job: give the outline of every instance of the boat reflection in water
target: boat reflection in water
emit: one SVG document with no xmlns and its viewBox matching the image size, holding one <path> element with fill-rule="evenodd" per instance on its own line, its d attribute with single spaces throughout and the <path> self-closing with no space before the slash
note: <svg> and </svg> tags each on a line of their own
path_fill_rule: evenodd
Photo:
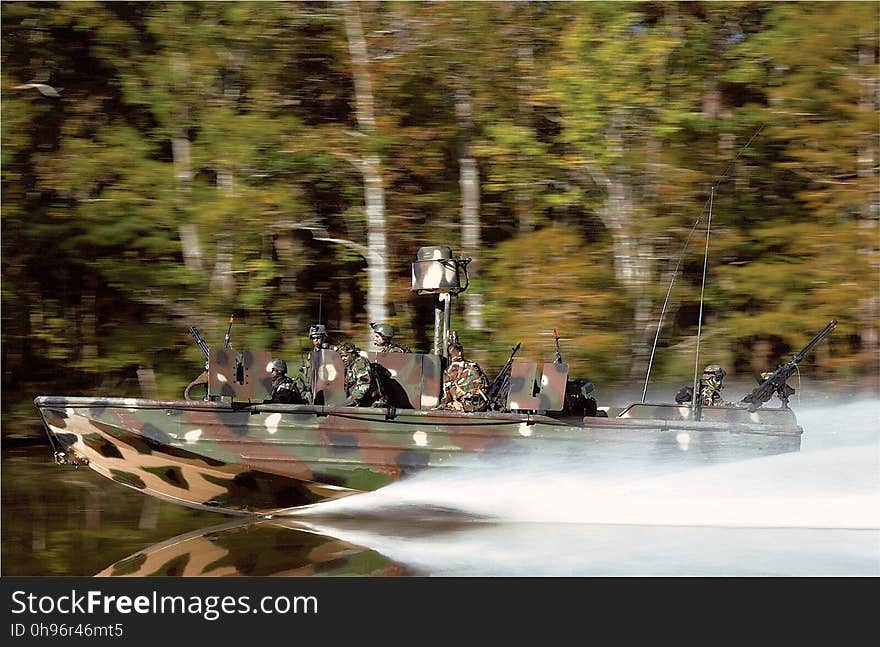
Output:
<svg viewBox="0 0 880 647">
<path fill-rule="evenodd" d="M 98 573 L 97 577 L 146 576 L 218 577 L 223 576 L 331 576 L 335 575 L 392 576 L 413 574 L 403 566 L 372 550 L 344 541 L 300 529 L 282 520 L 236 521 L 180 535 L 149 547 L 115 563 Z"/>
<path fill-rule="evenodd" d="M 545 576 L 880 576 L 880 497 L 876 443 L 867 444 L 829 448 L 641 478 L 623 478 L 618 474 L 571 471 L 533 469 L 431 473 L 366 494 L 302 508 L 289 516 L 237 521 L 162 542 L 106 568 L 100 575 L 147 575 Z"/>
<path fill-rule="evenodd" d="M 237 521 L 177 537 L 145 549 L 104 569 L 97 576 L 366 576 L 379 577 L 404 576 L 831 576 L 880 575 L 876 549 L 880 533 L 870 529 L 745 528 L 642 526 L 587 524 L 538 524 L 436 521 L 409 525 L 375 519 L 337 519 L 306 522 L 286 518 L 250 522 Z"/>
</svg>

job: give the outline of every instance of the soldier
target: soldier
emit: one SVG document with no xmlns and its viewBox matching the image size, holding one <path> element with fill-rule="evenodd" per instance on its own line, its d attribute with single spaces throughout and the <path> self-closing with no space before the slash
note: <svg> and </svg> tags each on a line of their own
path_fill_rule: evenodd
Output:
<svg viewBox="0 0 880 647">
<path fill-rule="evenodd" d="M 319 324 L 312 324 L 309 329 L 309 337 L 311 341 L 313 350 L 330 349 L 331 347 L 327 340 L 326 326 Z"/>
<path fill-rule="evenodd" d="M 721 391 L 723 387 L 722 381 L 726 373 L 719 365 L 710 365 L 705 367 L 700 382 L 700 403 L 702 407 L 728 406 L 732 405 L 721 397 Z"/>
<path fill-rule="evenodd" d="M 263 402 L 291 404 L 302 404 L 306 403 L 305 399 L 298 388 L 293 378 L 287 375 L 287 365 L 285 361 L 279 358 L 275 358 L 267 365 L 266 370 L 271 376 L 272 389 L 269 399 Z"/>
<path fill-rule="evenodd" d="M 303 359 L 303 363 L 295 378 L 296 386 L 305 399 L 309 402 L 313 401 L 312 388 L 314 381 L 311 354 Z M 326 327 L 322 324 L 312 324 L 309 329 L 309 336 L 313 351 L 331 349 L 332 347 L 328 342 L 327 338 Z"/>
<path fill-rule="evenodd" d="M 392 326 L 382 323 L 379 324 L 371 323 L 370 326 L 373 331 L 373 342 L 379 348 L 379 352 L 387 352 L 410 353 L 411 350 L 392 341 L 394 334 L 394 330 Z"/>
<path fill-rule="evenodd" d="M 444 373 L 443 398 L 438 408 L 466 412 L 486 411 L 488 407 L 488 380 L 477 363 L 464 359 L 462 345 L 456 341 L 448 345 L 447 350 L 450 362 Z"/>
<path fill-rule="evenodd" d="M 344 383 L 347 398 L 342 406 L 377 407 L 386 406 L 380 392 L 378 382 L 370 364 L 360 353 L 360 349 L 352 343 L 343 343 L 336 348 L 340 354 L 346 369 Z"/>
</svg>

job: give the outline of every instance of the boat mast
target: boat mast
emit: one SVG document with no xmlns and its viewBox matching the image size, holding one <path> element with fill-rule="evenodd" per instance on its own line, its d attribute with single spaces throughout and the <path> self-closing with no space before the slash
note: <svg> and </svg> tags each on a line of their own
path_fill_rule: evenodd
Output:
<svg viewBox="0 0 880 647">
<path fill-rule="evenodd" d="M 447 292 L 439 294 L 439 303 L 441 307 L 435 310 L 435 354 L 439 355 L 446 356 L 446 346 L 449 342 L 449 338 L 451 325 L 451 316 L 452 294 Z"/>
<path fill-rule="evenodd" d="M 711 188 L 706 234 L 706 239 L 704 255 L 704 260 L 700 298 L 700 305 L 698 321 L 698 325 L 693 382 L 693 393 L 691 404 L 694 420 L 699 420 L 701 412 L 700 407 L 700 394 L 698 390 L 698 379 L 701 332 L 702 321 L 703 317 L 704 295 L 707 270 L 708 253 L 711 225 L 715 186 Z"/>
<path fill-rule="evenodd" d="M 412 263 L 412 290 L 420 294 L 438 294 L 438 302 L 435 307 L 434 354 L 445 357 L 447 345 L 450 341 L 452 298 L 465 291 L 469 285 L 467 266 L 471 261 L 470 257 L 453 258 L 451 248 L 444 246 L 419 247 L 416 257 L 416 261 Z"/>
</svg>

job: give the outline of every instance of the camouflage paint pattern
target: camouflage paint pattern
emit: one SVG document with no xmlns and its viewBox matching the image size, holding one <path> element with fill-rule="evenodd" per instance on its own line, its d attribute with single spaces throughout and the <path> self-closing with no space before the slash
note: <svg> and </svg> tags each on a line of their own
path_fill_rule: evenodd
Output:
<svg viewBox="0 0 880 647">
<path fill-rule="evenodd" d="M 331 349 L 319 349 L 311 352 L 310 359 L 310 366 L 315 367 L 314 384 L 312 390 L 315 405 L 341 405 L 347 398 L 345 390 L 345 366 L 339 353 Z"/>
<path fill-rule="evenodd" d="M 540 389 L 537 371 L 537 363 L 526 360 L 516 359 L 511 366 L 509 387 L 506 408 L 510 410 L 538 410 Z"/>
<path fill-rule="evenodd" d="M 629 454 L 665 452 L 664 457 L 688 461 L 723 461 L 799 450 L 801 431 L 791 410 L 763 407 L 752 413 L 744 406 L 704 408 L 701 421 L 693 421 L 689 407 L 669 404 L 638 404 L 608 412 L 610 417 L 573 418 L 554 413 L 561 405 L 568 370 L 565 364 L 545 364 L 539 376 L 535 362 L 519 361 L 513 364 L 508 412 L 466 413 L 436 409 L 441 393 L 441 358 L 435 355 L 383 353 L 369 356 L 384 369 L 397 401 L 388 408 L 343 407 L 345 371 L 341 356 L 334 350 L 314 350 L 316 404 L 306 405 L 263 403 L 270 390 L 270 375 L 264 370 L 272 355 L 226 349 L 213 351 L 209 370 L 211 389 L 208 400 L 163 401 L 113 398 L 39 397 L 34 400 L 52 441 L 67 462 L 86 464 L 107 478 L 150 495 L 186 505 L 237 514 L 269 513 L 376 489 L 417 471 L 458 464 L 460 459 L 484 452 L 500 456 L 540 450 L 565 456 L 570 447 L 624 447 Z"/>
<path fill-rule="evenodd" d="M 417 259 L 412 265 L 412 275 L 411 290 L 421 293 L 456 292 L 460 289 L 460 280 L 457 265 L 452 260 L 451 248 L 444 246 L 436 246 L 434 247 L 423 247 L 418 250 Z"/>
<path fill-rule="evenodd" d="M 719 462 L 799 450 L 801 432 L 789 410 L 763 408 L 751 414 L 744 407 L 705 409 L 703 421 L 690 421 L 688 408 L 675 405 L 633 405 L 614 418 L 558 419 L 542 414 L 491 412 L 468 414 L 451 411 L 221 402 L 39 397 L 34 401 L 52 438 L 73 462 L 85 463 L 104 476 L 145 493 L 185 505 L 232 513 L 277 513 L 289 508 L 376 489 L 420 470 L 455 465 L 470 454 L 517 455 L 541 448 L 542 455 L 567 455 L 571 447 L 620 447 L 633 456 L 643 451 L 689 462 Z"/>
<path fill-rule="evenodd" d="M 376 371 L 382 380 L 382 387 L 389 404 L 399 408 L 421 408 L 423 380 L 423 354 L 408 354 L 392 352 L 368 352 L 368 360 L 384 369 Z"/>
<path fill-rule="evenodd" d="M 544 363 L 540 383 L 539 403 L 537 409 L 545 411 L 561 411 L 564 406 L 564 401 L 569 368 L 567 364 L 561 363 Z"/>
<path fill-rule="evenodd" d="M 441 357 L 437 355 L 429 354 L 421 355 L 422 361 L 420 409 L 426 410 L 435 408 L 439 403 L 442 391 L 442 377 L 443 371 Z"/>
<path fill-rule="evenodd" d="M 209 361 L 209 393 L 214 396 L 227 397 L 254 402 L 260 402 L 269 397 L 272 389 L 271 376 L 265 369 L 267 365 L 274 357 L 268 352 L 238 351 L 231 349 L 213 349 Z M 238 366 L 242 366 L 240 370 L 236 370 Z"/>
<path fill-rule="evenodd" d="M 544 363 L 540 372 L 537 363 L 526 360 L 516 359 L 511 366 L 510 385 L 507 398 L 506 409 L 511 410 L 525 410 L 550 412 L 561 411 L 564 406 L 565 389 L 568 376 L 568 365 L 560 363 Z"/>
</svg>

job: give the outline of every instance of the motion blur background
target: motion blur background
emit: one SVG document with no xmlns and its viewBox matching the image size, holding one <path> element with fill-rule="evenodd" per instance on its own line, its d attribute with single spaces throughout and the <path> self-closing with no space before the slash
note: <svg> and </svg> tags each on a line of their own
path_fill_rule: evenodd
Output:
<svg viewBox="0 0 880 647">
<path fill-rule="evenodd" d="M 370 320 L 394 324 L 398 341 L 422 352 L 431 349 L 434 302 L 410 291 L 410 263 L 423 245 L 445 245 L 470 258 L 471 287 L 455 303 L 456 328 L 469 353 L 493 375 L 520 340 L 525 357 L 550 361 L 555 327 L 572 374 L 609 386 L 641 385 L 669 284 L 678 267 L 652 375 L 656 381 L 689 382 L 694 364 L 708 207 L 712 215 L 700 356 L 745 382 L 789 357 L 834 317 L 841 325 L 801 365 L 805 378 L 877 394 L 880 303 L 878 2 L 417 3 L 227 2 L 3 2 L 2 15 L 2 408 L 4 435 L 18 420 L 34 422 L 33 397 L 39 394 L 181 397 L 183 387 L 202 370 L 203 357 L 186 330 L 196 324 L 211 345 L 222 343 L 229 315 L 235 313 L 232 341 L 238 349 L 271 350 L 296 365 L 319 313 L 335 341 L 350 339 L 367 348 Z"/>
</svg>

